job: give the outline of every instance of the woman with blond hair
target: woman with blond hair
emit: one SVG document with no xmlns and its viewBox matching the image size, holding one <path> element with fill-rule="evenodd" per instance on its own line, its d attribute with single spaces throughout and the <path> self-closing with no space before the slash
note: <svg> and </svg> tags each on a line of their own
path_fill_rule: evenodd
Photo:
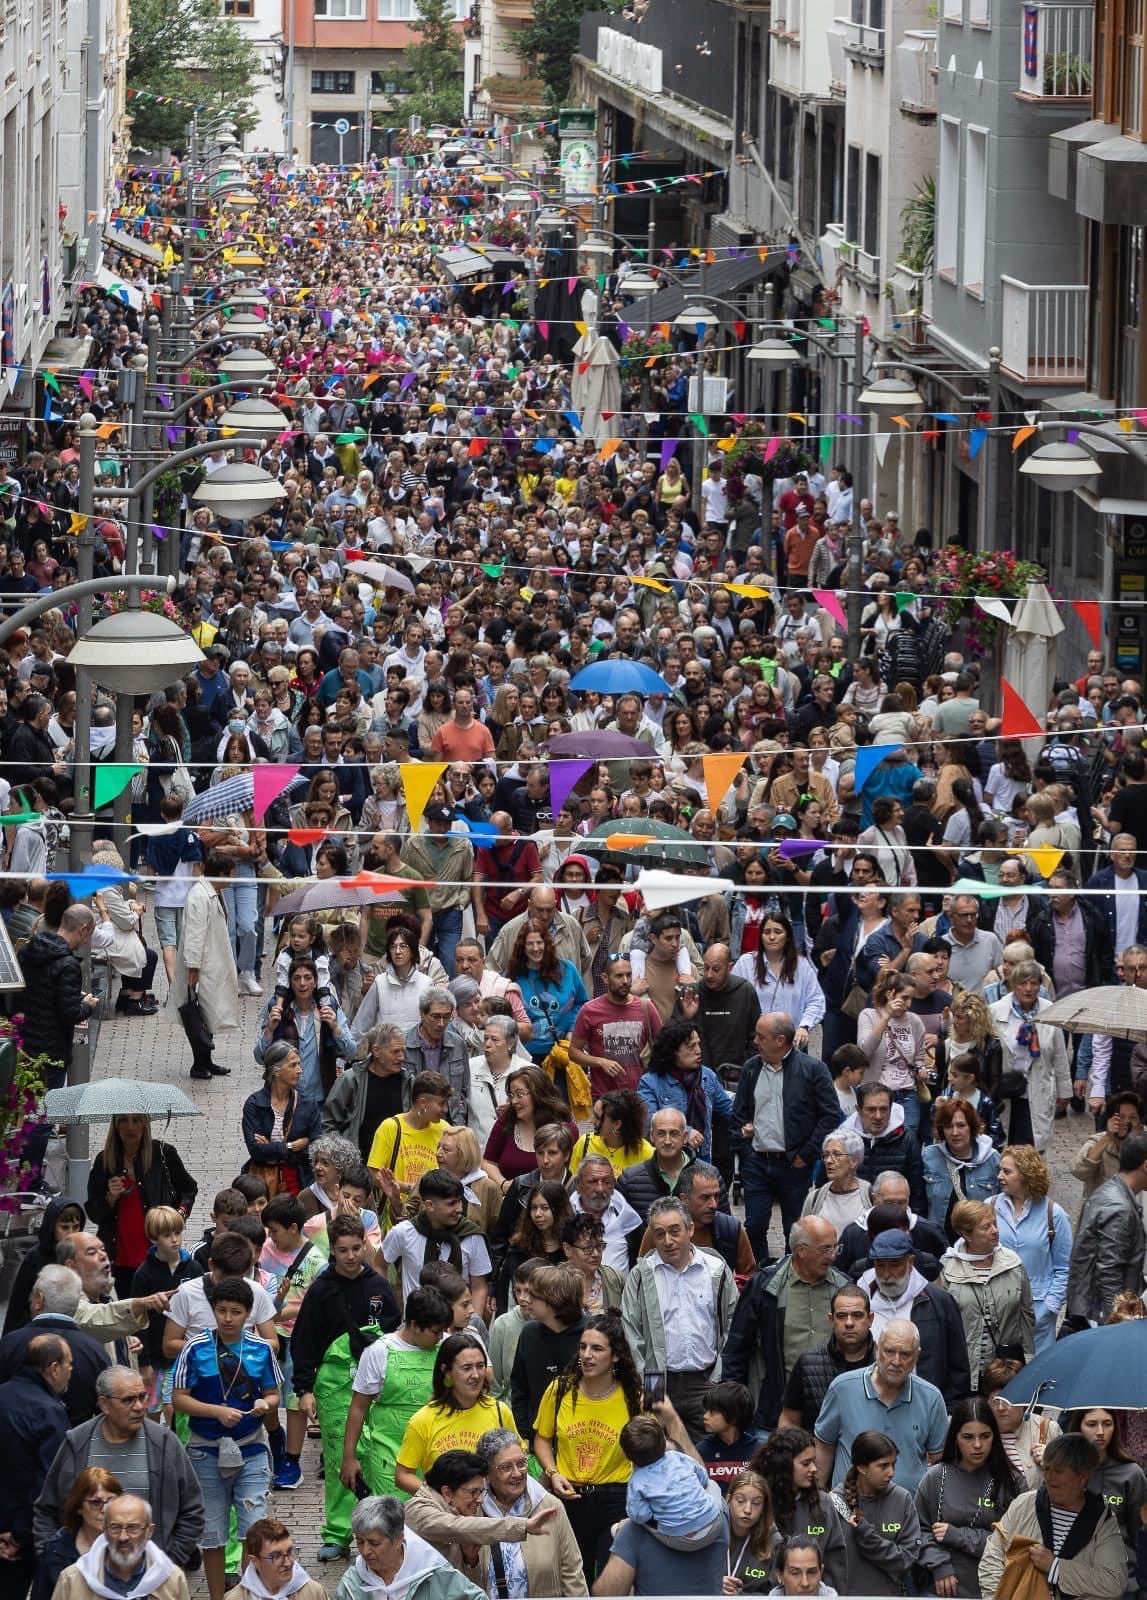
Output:
<svg viewBox="0 0 1147 1600">
<path fill-rule="evenodd" d="M 960 1055 L 970 1054 L 975 1058 L 978 1078 L 986 1094 L 995 1101 L 1002 1067 L 1003 1052 L 988 1005 L 982 996 L 971 991 L 963 990 L 953 996 L 945 1024 L 937 1042 L 935 1063 L 940 1084 L 946 1083 L 948 1064 Z"/>
<path fill-rule="evenodd" d="M 1059 1312 L 1066 1300 L 1073 1231 L 1067 1212 L 1050 1198 L 1050 1175 L 1047 1163 L 1032 1145 L 1011 1145 L 1002 1153 L 998 1175 L 1000 1191 L 994 1199 L 1001 1244 L 1017 1253 L 1028 1275 L 1036 1308 L 1035 1344 L 1036 1354 L 1054 1344 Z"/>
</svg>

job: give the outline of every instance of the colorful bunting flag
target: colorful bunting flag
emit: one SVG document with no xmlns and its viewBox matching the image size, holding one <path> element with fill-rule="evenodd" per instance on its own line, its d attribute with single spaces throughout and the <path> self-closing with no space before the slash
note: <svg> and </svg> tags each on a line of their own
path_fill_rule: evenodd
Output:
<svg viewBox="0 0 1147 1600">
<path fill-rule="evenodd" d="M 411 830 L 415 832 L 420 829 L 425 808 L 436 785 L 447 769 L 448 764 L 444 762 L 421 762 L 400 765 L 400 772 Z"/>
<path fill-rule="evenodd" d="M 747 758 L 747 753 L 729 752 L 702 756 L 702 763 L 708 809 L 716 815 L 729 789 Z"/>
<path fill-rule="evenodd" d="M 904 748 L 902 741 L 885 744 L 872 744 L 858 747 L 854 765 L 854 793 L 859 794 L 874 771 L 890 754 Z"/>
<path fill-rule="evenodd" d="M 1017 691 L 1007 680 L 1002 678 L 1002 718 L 999 732 L 1001 738 L 1042 737 L 1045 730 Z"/>
<path fill-rule="evenodd" d="M 574 787 L 597 764 L 592 759 L 554 760 L 549 767 L 549 775 L 551 806 L 555 818 Z"/>
<path fill-rule="evenodd" d="M 816 603 L 827 611 L 843 628 L 847 629 L 847 618 L 837 595 L 834 591 L 826 589 L 816 589 L 812 591 Z"/>
<path fill-rule="evenodd" d="M 253 812 L 255 823 L 261 825 L 267 810 L 297 775 L 300 769 L 298 762 L 278 764 L 256 765 L 252 770 L 253 796 Z"/>
<path fill-rule="evenodd" d="M 93 809 L 97 811 L 117 798 L 130 783 L 135 776 L 145 770 L 144 765 L 138 762 L 118 763 L 96 763 L 93 769 Z"/>
</svg>

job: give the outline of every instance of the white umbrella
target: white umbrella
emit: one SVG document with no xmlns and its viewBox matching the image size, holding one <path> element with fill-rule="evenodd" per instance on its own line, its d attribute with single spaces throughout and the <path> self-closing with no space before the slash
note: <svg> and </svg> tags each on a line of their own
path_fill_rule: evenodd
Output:
<svg viewBox="0 0 1147 1600">
<path fill-rule="evenodd" d="M 73 1125 L 105 1121 L 116 1115 L 141 1115 L 156 1119 L 203 1115 L 200 1110 L 180 1088 L 168 1083 L 112 1077 L 48 1091 L 44 1098 L 44 1113 L 50 1122 Z"/>
<path fill-rule="evenodd" d="M 617 433 L 612 419 L 606 420 L 601 413 L 617 414 L 621 408 L 621 392 L 617 353 L 610 341 L 602 335 L 589 332 L 579 338 L 573 349 L 574 365 L 571 387 L 572 408 L 579 414 L 583 434 L 600 445 Z"/>
<path fill-rule="evenodd" d="M 1106 985 L 1082 990 L 1055 1002 L 1040 1013 L 1039 1022 L 1054 1024 L 1071 1033 L 1099 1033 L 1128 1040 L 1147 1041 L 1147 991 L 1128 985 Z"/>
<path fill-rule="evenodd" d="M 1032 583 L 1013 614 L 1005 652 L 1004 675 L 1036 717 L 1043 718 L 1048 709 L 1056 676 L 1057 637 L 1064 631 L 1064 623 L 1044 584 Z"/>
</svg>

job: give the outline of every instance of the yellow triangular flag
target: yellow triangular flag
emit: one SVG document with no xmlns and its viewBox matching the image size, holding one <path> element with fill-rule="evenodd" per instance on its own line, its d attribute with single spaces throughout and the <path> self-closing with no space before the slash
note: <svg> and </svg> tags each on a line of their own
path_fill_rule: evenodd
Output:
<svg viewBox="0 0 1147 1600">
<path fill-rule="evenodd" d="M 770 589 L 756 585 L 728 582 L 720 586 L 729 592 L 749 599 L 758 599 L 771 598 Z"/>
<path fill-rule="evenodd" d="M 673 592 L 670 586 L 656 579 L 642 576 L 635 576 L 630 580 L 635 584 L 650 588 L 662 593 L 671 593 Z"/>
<path fill-rule="evenodd" d="M 420 826 L 425 808 L 436 785 L 447 769 L 448 764 L 444 762 L 400 763 L 400 774 L 402 781 L 407 812 L 409 817 L 412 831 L 416 831 Z"/>
<path fill-rule="evenodd" d="M 585 336 L 588 332 L 587 324 L 583 321 L 578 320 L 573 323 L 580 336 Z"/>
<path fill-rule="evenodd" d="M 747 758 L 747 753 L 720 753 L 702 757 L 702 763 L 708 809 L 716 814 L 730 787 Z"/>
<path fill-rule="evenodd" d="M 1056 871 L 1065 854 L 1065 850 L 1047 845 L 1043 845 L 1036 847 L 1026 847 L 1020 852 L 1031 859 L 1040 875 L 1045 881 Z"/>
<path fill-rule="evenodd" d="M 89 519 L 88 515 L 72 512 L 70 515 L 69 534 L 78 535 L 82 533 L 88 525 Z"/>
</svg>

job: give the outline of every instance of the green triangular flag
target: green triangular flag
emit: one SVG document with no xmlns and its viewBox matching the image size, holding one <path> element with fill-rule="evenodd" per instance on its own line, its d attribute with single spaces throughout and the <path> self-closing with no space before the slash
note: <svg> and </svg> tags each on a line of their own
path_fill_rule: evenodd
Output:
<svg viewBox="0 0 1147 1600">
<path fill-rule="evenodd" d="M 898 616 L 909 608 L 917 601 L 918 596 L 909 592 L 903 592 L 897 591 L 894 596 Z"/>
<path fill-rule="evenodd" d="M 53 371 L 45 371 L 43 375 L 43 381 L 46 387 L 50 389 L 58 395 L 60 391 L 59 379 Z"/>
<path fill-rule="evenodd" d="M 694 427 L 698 433 L 705 437 L 710 436 L 710 428 L 707 420 L 700 413 L 689 413 L 688 420 Z"/>
<path fill-rule="evenodd" d="M 40 813 L 34 811 L 30 812 L 26 811 L 0 815 L 0 825 L 11 826 L 32 822 L 39 819 Z"/>
<path fill-rule="evenodd" d="M 505 562 L 501 563 L 481 563 L 481 570 L 488 576 L 493 579 L 499 578 L 504 574 L 505 568 Z"/>
<path fill-rule="evenodd" d="M 143 763 L 118 763 L 98 764 L 93 767 L 93 809 L 97 811 L 120 795 L 136 775 L 144 771 Z"/>
<path fill-rule="evenodd" d="M 960 879 L 944 892 L 953 896 L 973 893 L 983 900 L 999 899 L 1012 894 L 1016 891 L 1005 885 L 992 884 L 977 880 Z"/>
<path fill-rule="evenodd" d="M 819 439 L 818 456 L 821 461 L 827 461 L 830 457 L 835 437 L 835 434 L 827 433 L 821 435 Z"/>
</svg>

